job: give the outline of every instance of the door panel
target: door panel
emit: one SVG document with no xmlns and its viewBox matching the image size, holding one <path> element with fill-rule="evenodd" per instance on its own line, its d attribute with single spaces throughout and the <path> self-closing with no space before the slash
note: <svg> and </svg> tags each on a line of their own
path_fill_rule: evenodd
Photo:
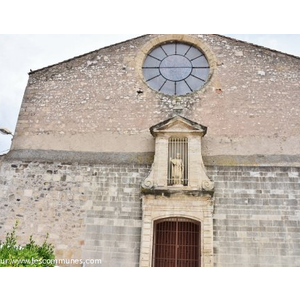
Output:
<svg viewBox="0 0 300 300">
<path fill-rule="evenodd" d="M 190 219 L 184 218 L 168 218 L 166 219 L 158 220 L 154 225 L 154 234 L 153 257 L 153 261 L 152 265 L 156 267 L 196 267 L 200 266 L 200 223 Z"/>
</svg>

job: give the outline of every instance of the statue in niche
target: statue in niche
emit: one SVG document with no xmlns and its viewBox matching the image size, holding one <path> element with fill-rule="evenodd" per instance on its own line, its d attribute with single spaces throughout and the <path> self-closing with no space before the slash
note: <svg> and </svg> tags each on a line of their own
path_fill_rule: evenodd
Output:
<svg viewBox="0 0 300 300">
<path fill-rule="evenodd" d="M 175 159 L 170 158 L 171 166 L 171 176 L 173 183 L 173 185 L 182 185 L 183 181 L 184 167 L 184 165 L 179 153 L 177 153 L 177 155 Z"/>
</svg>

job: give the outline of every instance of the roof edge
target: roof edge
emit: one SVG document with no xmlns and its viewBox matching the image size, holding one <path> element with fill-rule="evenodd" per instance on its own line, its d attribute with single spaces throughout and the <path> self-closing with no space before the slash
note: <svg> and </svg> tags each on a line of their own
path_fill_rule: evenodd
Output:
<svg viewBox="0 0 300 300">
<path fill-rule="evenodd" d="M 260 45 L 245 41 L 230 37 L 218 34 L 213 34 L 213 35 L 228 39 L 236 42 L 240 42 L 249 45 L 254 46 L 254 47 L 263 49 L 280 54 L 292 57 L 298 59 L 300 59 L 300 56 L 298 56 L 284 52 L 270 48 Z"/>
<path fill-rule="evenodd" d="M 83 54 L 76 56 L 48 66 L 35 70 L 29 72 L 28 75 L 31 75 L 38 72 L 61 64 L 66 63 L 75 59 L 83 57 L 87 55 L 89 55 L 96 52 L 100 50 L 106 49 L 110 47 L 120 45 L 127 42 L 136 40 L 137 39 L 151 35 L 149 34 L 145 34 L 140 36 L 120 42 L 114 44 L 108 45 L 102 48 L 97 49 Z M 280 54 L 292 57 L 298 59 L 300 59 L 300 57 L 292 54 L 287 53 L 270 48 L 252 43 L 234 38 L 226 36 L 219 34 L 211 34 L 215 36 L 216 36 L 230 40 L 237 42 L 238 42 L 253 46 L 257 48 L 265 49 L 266 50 Z"/>
<path fill-rule="evenodd" d="M 31 75 L 38 72 L 43 70 L 49 68 L 65 63 L 66 63 L 75 59 L 83 57 L 87 55 L 89 55 L 98 51 L 101 50 L 114 46 L 116 46 L 130 41 L 134 41 L 135 40 L 149 35 L 150 34 L 146 34 L 134 38 L 122 41 L 117 43 L 111 44 L 106 46 L 89 52 L 76 56 L 73 57 L 51 65 L 35 70 L 29 72 L 28 75 Z"/>
<path fill-rule="evenodd" d="M 198 128 L 199 131 L 201 129 L 203 132 L 203 137 L 207 132 L 207 127 L 189 119 L 180 115 L 175 115 L 177 116 L 174 116 L 150 127 L 149 129 L 151 134 L 154 136 L 155 134 L 154 130 L 158 129 L 166 125 L 170 122 L 175 119 L 181 119 L 187 123 L 191 126 L 195 127 L 199 127 Z"/>
</svg>

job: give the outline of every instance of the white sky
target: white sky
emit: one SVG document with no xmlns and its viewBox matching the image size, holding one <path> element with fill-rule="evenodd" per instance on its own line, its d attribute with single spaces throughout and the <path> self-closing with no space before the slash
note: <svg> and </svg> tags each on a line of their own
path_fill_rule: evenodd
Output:
<svg viewBox="0 0 300 300">
<path fill-rule="evenodd" d="M 27 83 L 29 71 L 39 69 L 88 52 L 116 43 L 139 36 L 136 34 L 109 34 L 87 35 L 17 35 L 2 34 L 0 37 L 0 128 L 4 127 L 14 132 L 22 99 Z M 241 34 L 224 34 L 238 39 L 248 41 L 255 44 L 261 45 L 287 53 L 300 56 L 300 34 L 270 34 L 272 35 L 249 34 L 245 35 Z M 0 135 L 0 155 L 10 148 L 11 136 Z"/>
</svg>

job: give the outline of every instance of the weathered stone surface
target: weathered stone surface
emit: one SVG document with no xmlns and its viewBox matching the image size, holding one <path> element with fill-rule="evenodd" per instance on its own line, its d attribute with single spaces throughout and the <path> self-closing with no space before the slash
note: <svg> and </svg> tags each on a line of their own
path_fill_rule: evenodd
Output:
<svg viewBox="0 0 300 300">
<path fill-rule="evenodd" d="M 38 242 L 42 242 L 48 232 L 49 234 L 49 241 L 55 245 L 57 259 L 64 259 L 69 257 L 75 259 L 101 259 L 103 266 L 138 266 L 140 241 L 141 219 L 140 185 L 149 170 L 149 166 L 141 165 L 85 165 L 41 162 L 34 162 L 28 163 L 16 162 L 13 168 L 10 163 L 1 163 L 0 168 L 0 221 L 2 225 L 0 229 L 0 241 L 4 240 L 6 231 L 10 231 L 16 220 L 20 220 L 18 235 L 21 243 L 28 241 L 29 236 L 33 235 Z"/>
<path fill-rule="evenodd" d="M 107 165 L 89 165 L 37 162 L 15 162 L 16 168 L 8 162 L 2 162 L 0 166 L 0 240 L 5 239 L 5 232 L 10 230 L 16 219 L 20 220 L 21 231 L 18 235 L 23 243 L 32 234 L 40 243 L 48 232 L 50 235 L 49 239 L 56 247 L 57 258 L 66 258 L 67 255 L 75 259 L 97 258 L 102 260 L 102 266 L 139 266 L 142 220 L 140 185 L 150 171 L 150 165 L 125 165 L 121 166 Z M 207 167 L 209 177 L 215 182 L 214 205 L 213 224 L 214 266 L 300 266 L 299 256 L 300 242 L 300 168 L 276 167 L 215 167 Z M 52 176 L 66 176 L 66 180 L 53 181 Z"/>
<path fill-rule="evenodd" d="M 148 130 L 152 125 L 172 117 L 174 107 L 183 107 L 183 116 L 209 127 L 208 133 L 203 140 L 203 156 L 228 155 L 297 155 L 300 143 L 299 130 L 300 111 L 298 97 L 300 86 L 300 67 L 299 58 L 283 54 L 260 47 L 217 35 L 148 35 L 122 43 L 104 48 L 50 67 L 31 72 L 26 90 L 13 143 L 13 149 L 28 149 L 100 152 L 154 152 L 153 139 Z M 141 68 L 145 57 L 145 53 L 160 42 L 176 39 L 199 44 L 209 59 L 213 72 L 210 82 L 202 90 L 180 97 L 174 97 L 161 94 L 150 89 L 143 79 Z"/>
<path fill-rule="evenodd" d="M 207 169 L 215 184 L 214 239 L 214 260 L 215 266 L 300 266 L 299 254 L 300 244 L 300 187 L 299 168 L 275 167 L 216 167 Z"/>
</svg>

